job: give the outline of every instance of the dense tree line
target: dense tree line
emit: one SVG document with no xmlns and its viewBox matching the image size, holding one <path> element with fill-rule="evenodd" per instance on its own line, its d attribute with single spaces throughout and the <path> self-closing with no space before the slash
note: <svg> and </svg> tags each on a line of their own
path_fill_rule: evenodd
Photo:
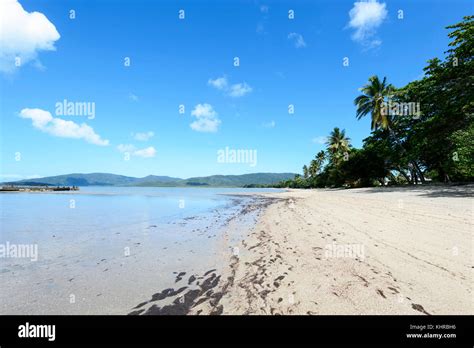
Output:
<svg viewBox="0 0 474 348">
<path fill-rule="evenodd" d="M 299 188 L 348 186 L 355 187 L 394 184 L 407 184 L 424 183 L 428 181 L 447 182 L 474 182 L 474 16 L 466 16 L 460 23 L 447 27 L 451 41 L 444 60 L 436 58 L 429 60 L 424 70 L 425 74 L 423 78 L 409 83 L 404 87 L 396 88 L 387 81 L 376 76 L 370 77 L 368 83 L 360 88 L 361 94 L 354 101 L 357 119 L 371 117 L 371 135 L 363 140 L 362 149 L 352 147 L 345 131 L 336 127 L 327 138 L 326 150 L 318 152 L 308 165 L 303 166 L 303 175 L 297 175 L 294 179 L 281 182 L 277 187 L 290 187 Z"/>
</svg>

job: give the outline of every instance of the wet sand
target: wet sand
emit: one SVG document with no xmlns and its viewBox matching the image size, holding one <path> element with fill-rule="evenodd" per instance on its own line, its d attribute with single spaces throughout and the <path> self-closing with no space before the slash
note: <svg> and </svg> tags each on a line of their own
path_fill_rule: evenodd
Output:
<svg viewBox="0 0 474 348">
<path fill-rule="evenodd" d="M 473 186 L 380 188 L 341 190 L 292 190 L 282 193 L 265 193 L 257 196 L 275 199 L 269 204 L 263 205 L 257 223 L 229 257 L 229 267 L 209 281 L 217 281 L 206 300 L 190 301 L 183 314 L 449 314 L 473 314 L 473 257 L 474 213 Z M 337 247 L 346 247 L 343 253 L 333 252 Z"/>
<path fill-rule="evenodd" d="M 149 298 L 132 308 L 128 315 L 176 315 L 199 314 L 217 315 L 222 314 L 224 307 L 220 302 L 223 296 L 227 294 L 233 282 L 232 275 L 224 277 L 222 276 L 237 263 L 240 250 L 238 246 L 242 241 L 243 234 L 249 227 L 249 219 L 253 219 L 255 225 L 260 215 L 264 213 L 265 208 L 282 199 L 273 197 L 254 197 L 250 203 L 242 205 L 238 214 L 231 215 L 225 222 L 225 227 L 220 236 L 220 242 L 219 250 L 216 254 L 215 262 L 218 266 L 201 273 L 195 273 L 187 271 L 177 271 L 173 272 L 175 276 L 174 286 L 163 289 L 153 294 Z"/>
</svg>

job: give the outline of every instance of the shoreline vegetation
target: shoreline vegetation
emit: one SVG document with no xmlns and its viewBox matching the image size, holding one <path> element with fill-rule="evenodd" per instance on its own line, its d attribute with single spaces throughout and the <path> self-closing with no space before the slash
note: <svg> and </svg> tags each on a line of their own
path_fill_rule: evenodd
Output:
<svg viewBox="0 0 474 348">
<path fill-rule="evenodd" d="M 388 83 L 387 78 L 380 79 L 377 75 L 370 77 L 368 83 L 359 89 L 361 93 L 354 101 L 357 120 L 370 115 L 371 121 L 371 135 L 363 140 L 362 149 L 355 149 L 343 129 L 335 127 L 327 138 L 325 151 L 318 152 L 308 165 L 303 166 L 303 175 L 296 175 L 294 179 L 281 182 L 277 187 L 304 188 L 347 187 L 369 187 L 373 186 L 422 184 L 434 182 L 474 182 L 474 90 L 473 86 L 474 66 L 474 16 L 466 16 L 462 22 L 447 27 L 451 41 L 444 60 L 437 58 L 429 60 L 422 79 L 411 82 L 399 89 Z"/>
</svg>

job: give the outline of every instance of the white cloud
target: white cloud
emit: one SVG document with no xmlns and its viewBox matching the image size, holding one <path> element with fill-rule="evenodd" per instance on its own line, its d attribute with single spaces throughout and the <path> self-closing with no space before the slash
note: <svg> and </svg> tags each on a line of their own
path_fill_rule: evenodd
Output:
<svg viewBox="0 0 474 348">
<path fill-rule="evenodd" d="M 151 146 L 146 148 L 141 149 L 137 149 L 134 145 L 130 144 L 121 144 L 117 146 L 117 148 L 121 153 L 125 153 L 127 152 L 132 156 L 140 157 L 145 158 L 151 158 L 155 156 L 156 154 L 156 150 L 155 148 Z"/>
<path fill-rule="evenodd" d="M 54 43 L 61 37 L 53 23 L 47 19 L 45 15 L 39 12 L 28 12 L 24 10 L 20 3 L 16 0 L 0 0 L 0 12 L 1 16 L 0 35 L 0 71 L 5 72 L 11 72 L 15 70 L 16 66 L 16 58 L 20 58 L 20 66 L 24 65 L 30 61 L 34 61 L 39 68 L 43 66 L 37 59 L 38 51 L 50 51 L 55 50 Z"/>
<path fill-rule="evenodd" d="M 154 132 L 150 131 L 146 132 L 133 133 L 132 134 L 134 138 L 135 139 L 139 141 L 147 141 L 153 137 L 154 136 Z"/>
<path fill-rule="evenodd" d="M 241 83 L 235 84 L 230 87 L 228 95 L 232 97 L 241 97 L 248 93 L 252 92 L 253 89 L 248 84 L 244 82 L 245 83 Z"/>
<path fill-rule="evenodd" d="M 322 145 L 326 143 L 327 139 L 327 137 L 325 136 L 319 136 L 312 139 L 312 141 L 313 143 L 320 144 Z"/>
<path fill-rule="evenodd" d="M 20 117 L 27 119 L 31 119 L 34 127 L 46 133 L 59 137 L 81 139 L 83 139 L 89 143 L 101 146 L 105 146 L 109 145 L 109 140 L 102 139 L 93 129 L 93 128 L 84 123 L 80 125 L 72 121 L 69 121 L 53 117 L 50 112 L 40 109 L 33 109 L 25 108 L 20 111 Z"/>
<path fill-rule="evenodd" d="M 138 96 L 132 93 L 129 94 L 129 99 L 136 102 L 137 101 L 139 100 Z"/>
<path fill-rule="evenodd" d="M 155 156 L 156 152 L 155 148 L 153 147 L 148 147 L 146 148 L 134 151 L 133 154 L 135 156 L 146 158 L 150 158 Z"/>
<path fill-rule="evenodd" d="M 213 108 L 212 105 L 206 103 L 204 104 L 200 104 L 196 105 L 194 109 L 191 113 L 191 115 L 198 117 L 212 117 L 217 116 L 217 114 Z"/>
<path fill-rule="evenodd" d="M 296 48 L 302 48 L 306 47 L 306 43 L 302 35 L 294 32 L 288 34 L 288 39 L 293 41 Z"/>
<path fill-rule="evenodd" d="M 356 29 L 352 36 L 353 40 L 361 43 L 365 46 L 373 47 L 381 44 L 381 40 L 371 38 L 376 34 L 377 28 L 381 25 L 387 16 L 386 4 L 377 2 L 377 0 L 369 0 L 363 1 L 355 2 L 353 8 L 349 11 L 350 20 L 348 26 L 351 28 Z"/>
<path fill-rule="evenodd" d="M 200 132 L 216 132 L 221 122 L 218 115 L 210 104 L 198 104 L 190 114 L 198 119 L 189 125 L 194 130 Z"/>
<path fill-rule="evenodd" d="M 277 125 L 276 124 L 274 120 L 271 121 L 266 123 L 263 123 L 263 127 L 268 128 L 273 128 Z"/>
<path fill-rule="evenodd" d="M 229 86 L 229 82 L 225 76 L 214 79 L 209 79 L 207 84 L 217 89 L 225 92 L 228 96 L 235 97 L 241 97 L 249 93 L 253 90 L 251 86 L 244 82 L 235 84 Z"/>
<path fill-rule="evenodd" d="M 223 90 L 227 89 L 228 85 L 228 82 L 226 77 L 225 76 L 214 79 L 210 79 L 208 80 L 208 84 L 216 88 L 216 89 Z"/>
</svg>

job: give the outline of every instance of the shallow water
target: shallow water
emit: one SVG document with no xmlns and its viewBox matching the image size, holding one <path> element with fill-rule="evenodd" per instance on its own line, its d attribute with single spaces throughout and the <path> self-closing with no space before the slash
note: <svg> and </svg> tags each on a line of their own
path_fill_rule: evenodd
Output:
<svg viewBox="0 0 474 348">
<path fill-rule="evenodd" d="M 262 192 L 268 189 L 194 188 L 84 187 L 79 192 L 67 193 L 0 193 L 0 244 L 37 246 L 37 258 L 0 255 L 0 314 L 126 314 L 138 303 L 158 290 L 175 285 L 176 272 L 201 273 L 213 268 L 220 269 L 240 235 L 224 236 L 227 220 L 238 213 L 252 198 L 225 195 L 242 192 Z M 246 230 L 253 221 L 250 215 L 241 222 L 242 230 Z"/>
</svg>

